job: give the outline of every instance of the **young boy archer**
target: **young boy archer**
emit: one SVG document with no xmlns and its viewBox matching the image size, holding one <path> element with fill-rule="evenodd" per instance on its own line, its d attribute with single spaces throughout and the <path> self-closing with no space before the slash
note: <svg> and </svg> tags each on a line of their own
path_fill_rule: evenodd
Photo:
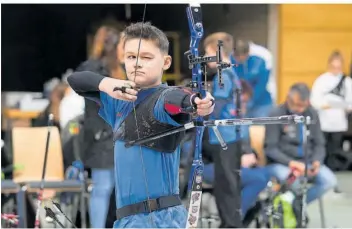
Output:
<svg viewBox="0 0 352 229">
<path fill-rule="evenodd" d="M 213 112 L 214 106 L 214 99 L 208 92 L 205 98 L 201 99 L 196 95 L 179 88 L 169 87 L 161 82 L 163 72 L 170 67 L 172 58 L 168 55 L 169 43 L 167 37 L 162 31 L 148 23 L 136 23 L 127 27 L 124 32 L 124 51 L 126 72 L 128 80 L 120 80 L 106 77 L 90 72 L 78 72 L 71 75 L 68 79 L 69 84 L 79 94 L 96 101 L 100 104 L 100 116 L 113 128 L 114 136 L 116 205 L 117 209 L 117 220 L 114 224 L 114 228 L 120 227 L 137 228 L 161 228 L 180 228 L 185 227 L 187 218 L 187 211 L 182 205 L 179 196 L 179 171 L 180 149 L 179 144 L 182 138 L 182 134 L 174 134 L 145 143 L 140 146 L 125 147 L 125 142 L 148 136 L 153 133 L 157 133 L 182 124 L 190 120 L 190 113 L 196 113 L 202 116 L 206 116 Z M 113 91 L 117 87 L 126 89 Z M 194 111 L 189 111 L 188 107 L 194 107 Z"/>
</svg>

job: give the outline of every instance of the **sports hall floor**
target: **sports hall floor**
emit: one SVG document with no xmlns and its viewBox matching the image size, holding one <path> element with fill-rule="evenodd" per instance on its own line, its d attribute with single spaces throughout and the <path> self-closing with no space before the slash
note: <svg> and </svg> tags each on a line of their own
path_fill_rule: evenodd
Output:
<svg viewBox="0 0 352 229">
<path fill-rule="evenodd" d="M 331 191 L 325 195 L 323 201 L 325 213 L 326 223 L 326 228 L 352 228 L 352 172 L 338 172 L 336 174 L 339 182 L 339 186 L 342 192 L 338 194 Z M 319 209 L 319 204 L 317 202 L 311 204 L 308 208 L 309 216 L 310 219 L 309 228 L 321 228 Z"/>
</svg>

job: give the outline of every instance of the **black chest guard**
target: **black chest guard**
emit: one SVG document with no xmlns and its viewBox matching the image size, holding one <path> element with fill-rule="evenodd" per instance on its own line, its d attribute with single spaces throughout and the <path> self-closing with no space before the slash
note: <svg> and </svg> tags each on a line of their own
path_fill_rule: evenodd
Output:
<svg viewBox="0 0 352 229">
<path fill-rule="evenodd" d="M 174 127 L 174 126 L 160 122 L 154 116 L 154 108 L 160 96 L 164 91 L 168 89 L 167 87 L 160 87 L 142 102 L 136 106 L 136 116 L 137 122 L 135 119 L 135 115 L 133 111 L 129 113 L 125 119 L 121 124 L 117 131 L 114 132 L 114 136 L 113 140 L 130 141 L 149 136 L 153 134 L 168 130 Z M 153 149 L 160 152 L 173 153 L 179 145 L 185 134 L 184 132 L 180 132 L 175 134 L 170 135 L 151 141 L 141 144 L 141 146 Z M 136 122 L 138 125 L 139 137 L 138 135 Z"/>
</svg>

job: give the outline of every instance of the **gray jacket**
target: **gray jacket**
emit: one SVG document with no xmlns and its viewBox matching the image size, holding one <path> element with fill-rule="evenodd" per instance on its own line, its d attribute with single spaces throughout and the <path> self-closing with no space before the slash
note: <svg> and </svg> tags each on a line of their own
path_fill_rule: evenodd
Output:
<svg viewBox="0 0 352 229">
<path fill-rule="evenodd" d="M 303 161 L 305 150 L 304 152 L 305 147 L 302 147 L 302 137 L 300 125 L 266 125 L 265 142 L 264 146 L 265 148 L 265 153 L 269 163 L 278 163 L 288 165 L 291 160 L 296 160 Z M 325 149 L 325 141 L 323 133 L 321 129 L 318 115 L 314 108 L 310 107 L 302 114 L 305 116 L 310 116 L 313 123 L 310 127 L 310 136 L 308 140 L 308 148 L 307 152 L 309 163 L 316 161 L 323 163 L 326 154 Z M 291 115 L 286 104 L 282 104 L 271 111 L 270 116 Z"/>
</svg>

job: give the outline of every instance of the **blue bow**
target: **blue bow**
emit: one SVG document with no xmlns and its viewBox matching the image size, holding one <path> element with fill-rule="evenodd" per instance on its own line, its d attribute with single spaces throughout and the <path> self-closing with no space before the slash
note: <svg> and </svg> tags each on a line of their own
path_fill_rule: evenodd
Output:
<svg viewBox="0 0 352 229">
<path fill-rule="evenodd" d="M 186 228 L 192 227 L 196 227 L 198 220 L 201 203 L 202 193 L 202 185 L 203 173 L 204 167 L 202 159 L 202 139 L 204 131 L 204 126 L 196 126 L 196 132 L 194 150 L 194 156 L 189 180 L 188 184 L 188 188 L 191 189 L 191 195 L 188 213 L 187 222 Z M 201 9 L 199 5 L 194 5 L 190 4 L 187 8 L 187 13 L 188 21 L 190 32 L 191 37 L 190 44 L 189 57 L 188 55 L 189 60 L 199 57 L 198 48 L 201 39 L 202 39 L 204 32 L 203 28 L 202 19 Z M 199 93 L 201 97 L 206 97 L 206 92 L 203 86 L 202 77 L 201 67 L 199 63 L 192 66 L 192 81 L 189 86 L 192 86 L 192 92 Z M 198 116 L 196 119 L 196 121 L 202 122 L 204 117 Z"/>
</svg>

